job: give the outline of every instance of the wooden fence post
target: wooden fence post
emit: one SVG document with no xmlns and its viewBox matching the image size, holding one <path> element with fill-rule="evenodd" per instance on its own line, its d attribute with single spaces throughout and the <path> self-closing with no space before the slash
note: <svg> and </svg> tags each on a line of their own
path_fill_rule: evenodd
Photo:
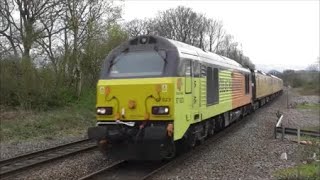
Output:
<svg viewBox="0 0 320 180">
<path fill-rule="evenodd" d="M 282 130 L 282 142 L 284 140 L 285 130 L 284 126 L 282 125 L 281 124 Z"/>
<path fill-rule="evenodd" d="M 298 128 L 297 131 L 298 140 L 298 144 L 300 144 L 300 128 Z"/>
</svg>

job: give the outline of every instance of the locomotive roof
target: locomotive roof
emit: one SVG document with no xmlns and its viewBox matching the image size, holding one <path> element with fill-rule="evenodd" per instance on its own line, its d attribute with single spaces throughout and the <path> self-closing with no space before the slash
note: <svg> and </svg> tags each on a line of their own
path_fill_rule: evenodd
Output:
<svg viewBox="0 0 320 180">
<path fill-rule="evenodd" d="M 271 77 L 282 81 L 282 79 L 274 75 L 267 73 L 264 72 L 260 70 L 254 70 L 255 73 L 258 73 L 266 76 L 270 76 Z"/>
<path fill-rule="evenodd" d="M 135 37 L 124 43 L 118 48 L 116 49 L 124 49 L 127 47 L 133 50 L 135 49 L 138 50 L 149 48 L 156 46 L 160 49 L 172 50 L 177 51 L 181 58 L 192 57 L 192 59 L 196 59 L 202 62 L 205 62 L 210 64 L 214 64 L 219 66 L 228 68 L 232 69 L 236 69 L 241 71 L 250 72 L 250 70 L 249 69 L 244 67 L 240 64 L 233 60 L 223 56 L 210 52 L 206 51 L 194 46 L 185 43 L 170 39 L 159 36 L 151 35 L 141 35 L 143 36 L 139 36 Z M 145 43 L 144 44 L 140 43 L 143 38 L 147 39 Z"/>
<path fill-rule="evenodd" d="M 205 62 L 212 64 L 213 64 L 239 70 L 244 71 L 250 72 L 250 70 L 244 67 L 240 64 L 236 62 L 236 61 L 226 57 L 207 51 L 201 49 L 191 45 L 174 40 L 170 39 L 167 39 L 168 41 L 174 45 L 181 54 L 188 54 L 197 57 L 199 57 L 199 60 Z"/>
<path fill-rule="evenodd" d="M 113 55 L 114 56 L 128 49 L 133 50 L 153 49 L 156 47 L 159 49 L 164 49 L 178 52 L 180 58 L 186 58 L 190 57 L 199 61 L 224 67 L 231 69 L 235 69 L 246 72 L 250 72 L 251 71 L 234 60 L 208 51 L 203 50 L 199 48 L 182 42 L 166 38 L 160 36 L 150 35 L 141 35 L 143 36 L 138 36 L 131 39 L 121 44 L 113 50 L 109 55 L 111 60 Z M 261 71 L 255 70 L 253 71 L 266 76 L 271 76 Z M 144 43 L 141 41 L 144 37 L 148 40 Z M 281 79 L 275 76 L 270 77 Z"/>
</svg>

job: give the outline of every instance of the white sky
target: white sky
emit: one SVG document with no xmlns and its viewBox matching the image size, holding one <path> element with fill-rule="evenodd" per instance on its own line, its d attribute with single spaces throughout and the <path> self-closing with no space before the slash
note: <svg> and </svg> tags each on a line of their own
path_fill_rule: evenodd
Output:
<svg viewBox="0 0 320 180">
<path fill-rule="evenodd" d="M 265 1 L 232 1 L 228 0 L 224 1 L 209 0 L 205 1 L 181 1 L 164 0 L 160 1 L 144 0 L 140 1 L 136 0 L 125 0 L 124 7 L 124 13 L 123 18 L 127 21 L 136 18 L 140 19 L 154 17 L 159 10 L 164 10 L 177 7 L 179 5 L 190 7 L 196 12 L 205 13 L 207 17 L 222 20 L 225 28 L 229 34 L 232 34 L 237 42 L 241 43 L 244 53 L 256 64 L 264 64 L 305 65 L 315 62 L 319 56 L 319 0 L 299 1 L 277 1 L 273 0 Z"/>
</svg>

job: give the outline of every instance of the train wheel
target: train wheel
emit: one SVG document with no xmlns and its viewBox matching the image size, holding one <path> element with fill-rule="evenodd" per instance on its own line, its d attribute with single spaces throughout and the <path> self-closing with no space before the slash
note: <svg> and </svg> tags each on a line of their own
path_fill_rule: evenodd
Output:
<svg viewBox="0 0 320 180">
<path fill-rule="evenodd" d="M 196 147 L 196 143 L 197 141 L 196 136 L 191 133 L 193 132 L 189 130 L 191 129 L 189 129 L 183 138 L 175 143 L 176 145 L 177 151 L 176 149 L 177 153 L 178 154 L 182 154 L 187 152 L 193 148 L 195 145 Z"/>
<path fill-rule="evenodd" d="M 187 146 L 189 149 L 195 147 L 197 142 L 197 134 L 193 131 L 195 131 L 194 128 L 190 128 L 189 130 L 188 128 L 187 136 L 185 138 L 186 142 L 185 140 Z"/>
<path fill-rule="evenodd" d="M 214 135 L 215 131 L 215 121 L 213 120 L 209 120 L 208 137 L 209 135 L 209 137 Z"/>
<path fill-rule="evenodd" d="M 167 154 L 165 158 L 163 159 L 168 160 L 169 160 L 175 157 L 176 155 L 176 146 L 174 142 L 175 141 L 171 141 L 171 142 L 168 146 L 167 150 Z"/>
<path fill-rule="evenodd" d="M 188 144 L 190 148 L 191 148 L 195 147 L 197 142 L 197 138 L 196 134 L 192 133 L 193 134 L 189 136 Z"/>
<path fill-rule="evenodd" d="M 217 120 L 216 118 L 215 128 L 217 131 L 221 131 L 224 127 L 224 121 L 222 117 L 223 116 L 218 116 Z"/>
</svg>

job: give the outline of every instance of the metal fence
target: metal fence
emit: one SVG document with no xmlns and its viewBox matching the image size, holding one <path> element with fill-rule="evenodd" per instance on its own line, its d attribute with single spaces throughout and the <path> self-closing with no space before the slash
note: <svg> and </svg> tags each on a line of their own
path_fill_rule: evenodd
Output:
<svg viewBox="0 0 320 180">
<path fill-rule="evenodd" d="M 298 143 L 300 143 L 300 137 L 302 136 L 306 136 L 320 138 L 320 132 L 318 131 L 303 130 L 299 128 L 295 129 L 295 128 L 284 127 L 283 122 L 282 124 L 283 116 L 284 115 L 279 114 L 279 111 L 277 114 L 278 120 L 274 128 L 274 138 L 277 139 L 277 134 L 280 133 L 281 133 L 281 140 L 283 141 L 285 137 L 285 134 L 290 135 L 297 135 L 298 139 Z"/>
</svg>

